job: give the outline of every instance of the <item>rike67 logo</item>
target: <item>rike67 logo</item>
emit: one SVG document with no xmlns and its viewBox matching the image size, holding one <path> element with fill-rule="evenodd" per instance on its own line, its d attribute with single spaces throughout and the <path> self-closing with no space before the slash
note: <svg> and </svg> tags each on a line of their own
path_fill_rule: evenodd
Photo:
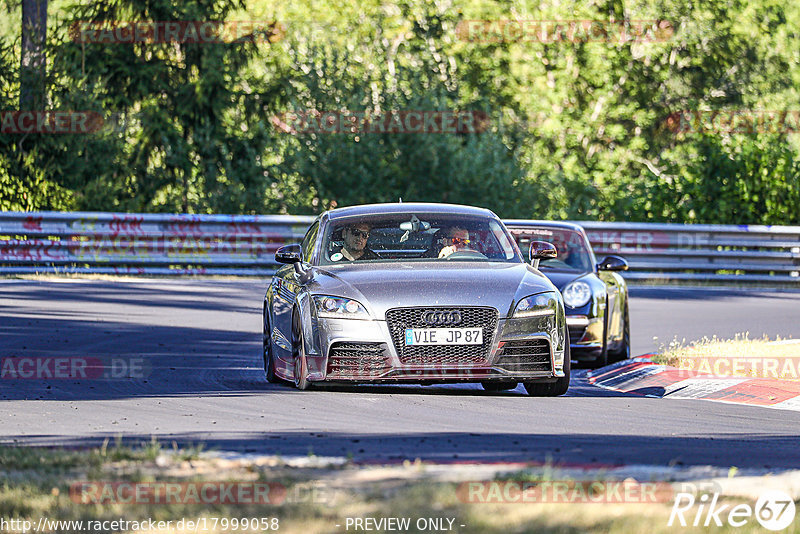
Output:
<svg viewBox="0 0 800 534">
<path fill-rule="evenodd" d="M 739 528 L 748 524 L 754 519 L 764 528 L 771 531 L 782 531 L 792 524 L 796 513 L 796 506 L 791 496 L 782 491 L 774 490 L 761 494 L 754 507 L 748 504 L 719 504 L 719 493 L 705 493 L 697 497 L 691 493 L 676 493 L 675 499 L 667 525 L 694 526 L 714 526 L 723 527 L 726 523 L 731 527 Z"/>
</svg>

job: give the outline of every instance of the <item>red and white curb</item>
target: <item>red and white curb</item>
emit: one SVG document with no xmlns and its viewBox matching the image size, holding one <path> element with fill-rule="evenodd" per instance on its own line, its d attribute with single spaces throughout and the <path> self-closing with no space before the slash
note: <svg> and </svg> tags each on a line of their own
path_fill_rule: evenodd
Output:
<svg viewBox="0 0 800 534">
<path fill-rule="evenodd" d="M 800 381 L 779 380 L 766 378 L 731 378 L 714 376 L 654 363 L 651 359 L 651 354 L 618 363 L 587 373 L 588 382 L 604 389 L 656 398 L 701 399 L 800 411 Z"/>
</svg>

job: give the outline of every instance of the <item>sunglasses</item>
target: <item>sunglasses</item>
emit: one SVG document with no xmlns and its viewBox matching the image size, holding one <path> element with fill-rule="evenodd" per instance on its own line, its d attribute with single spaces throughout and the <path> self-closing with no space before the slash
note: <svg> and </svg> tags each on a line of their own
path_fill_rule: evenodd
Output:
<svg viewBox="0 0 800 534">
<path fill-rule="evenodd" d="M 349 229 L 349 232 L 356 237 L 361 237 L 365 239 L 368 239 L 370 235 L 368 231 L 364 231 L 357 229 Z"/>
<path fill-rule="evenodd" d="M 451 241 L 453 245 L 463 245 L 468 244 L 470 243 L 470 239 L 455 237 L 453 237 L 449 240 Z"/>
</svg>

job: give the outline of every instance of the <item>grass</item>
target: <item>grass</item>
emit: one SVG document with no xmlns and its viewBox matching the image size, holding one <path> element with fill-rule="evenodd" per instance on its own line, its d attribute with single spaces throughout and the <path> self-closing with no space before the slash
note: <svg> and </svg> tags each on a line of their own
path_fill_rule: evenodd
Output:
<svg viewBox="0 0 800 534">
<path fill-rule="evenodd" d="M 670 344 L 661 347 L 658 354 L 652 358 L 657 363 L 687 369 L 693 369 L 704 373 L 728 376 L 775 378 L 794 380 L 800 379 L 800 340 L 785 339 L 777 338 L 773 340 L 766 336 L 756 339 L 750 339 L 748 333 L 735 334 L 734 339 L 720 339 L 715 336 L 688 343 L 684 341 L 673 340 Z"/>
<path fill-rule="evenodd" d="M 111 448 L 107 439 L 100 448 L 85 450 L 67 450 L 40 448 L 28 448 L 0 447 L 0 471 L 5 472 L 12 470 L 18 470 L 22 471 L 31 470 L 41 473 L 59 473 L 78 468 L 88 469 L 100 467 L 107 462 L 122 461 L 140 461 L 149 460 L 154 461 L 161 451 L 161 444 L 154 439 L 136 448 L 123 446 L 119 440 Z"/>
<path fill-rule="evenodd" d="M 767 357 L 776 358 L 800 358 L 800 340 L 784 339 L 778 337 L 773 340 L 766 336 L 756 339 L 750 339 L 748 333 L 735 334 L 734 339 L 721 339 L 714 336 L 706 337 L 688 344 L 684 341 L 673 340 L 668 346 L 662 346 L 654 361 L 668 365 L 678 365 L 682 359 L 691 358 L 763 358 Z"/>
<path fill-rule="evenodd" d="M 26 519 L 36 523 L 40 517 L 62 520 L 115 520 L 140 521 L 150 518 L 156 521 L 196 520 L 202 518 L 278 518 L 281 532 L 346 532 L 346 518 L 372 518 L 405 517 L 411 520 L 411 532 L 417 532 L 417 520 L 437 519 L 447 526 L 452 519 L 455 532 L 472 533 L 543 532 L 548 533 L 632 533 L 705 532 L 705 527 L 667 527 L 672 503 L 625 504 L 565 503 L 514 503 L 490 504 L 467 502 L 459 490 L 460 483 L 418 478 L 425 469 L 413 463 L 403 467 L 405 475 L 398 476 L 397 467 L 386 477 L 375 476 L 383 468 L 350 466 L 329 469 L 288 467 L 280 461 L 262 462 L 217 459 L 200 453 L 198 448 L 184 449 L 164 446 L 154 441 L 135 448 L 123 447 L 118 443 L 84 451 L 0 447 L 0 518 Z M 69 485 L 78 481 L 134 481 L 153 482 L 222 481 L 264 481 L 283 484 L 287 490 L 287 500 L 281 504 L 84 504 L 71 499 Z M 557 477 L 557 473 L 546 470 L 542 475 L 527 471 L 495 477 L 493 481 L 541 481 Z M 714 529 L 720 532 L 758 532 L 760 528 L 754 520 L 749 525 L 738 529 Z M 796 521 L 786 532 L 800 532 L 800 522 Z M 209 528 L 208 532 L 231 532 L 231 528 Z M 727 499 L 727 503 L 755 503 L 742 499 Z M 254 532 L 258 530 L 238 528 L 235 532 Z M 694 508 L 686 518 L 693 518 Z"/>
</svg>

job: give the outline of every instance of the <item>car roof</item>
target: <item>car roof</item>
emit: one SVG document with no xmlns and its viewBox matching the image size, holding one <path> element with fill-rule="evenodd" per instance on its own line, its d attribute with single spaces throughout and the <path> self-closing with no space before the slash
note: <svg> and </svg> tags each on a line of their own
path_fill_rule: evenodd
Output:
<svg viewBox="0 0 800 534">
<path fill-rule="evenodd" d="M 400 214 L 412 212 L 438 213 L 450 215 L 467 215 L 487 217 L 498 217 L 489 209 L 453 204 L 412 202 L 404 203 L 386 203 L 361 205 L 339 208 L 325 212 L 321 216 L 334 220 L 356 216 L 390 214 Z"/>
<path fill-rule="evenodd" d="M 529 220 L 508 220 L 503 222 L 509 229 L 513 228 L 534 227 L 555 228 L 572 230 L 580 233 L 584 233 L 583 227 L 578 224 L 572 222 L 562 221 Z"/>
</svg>

